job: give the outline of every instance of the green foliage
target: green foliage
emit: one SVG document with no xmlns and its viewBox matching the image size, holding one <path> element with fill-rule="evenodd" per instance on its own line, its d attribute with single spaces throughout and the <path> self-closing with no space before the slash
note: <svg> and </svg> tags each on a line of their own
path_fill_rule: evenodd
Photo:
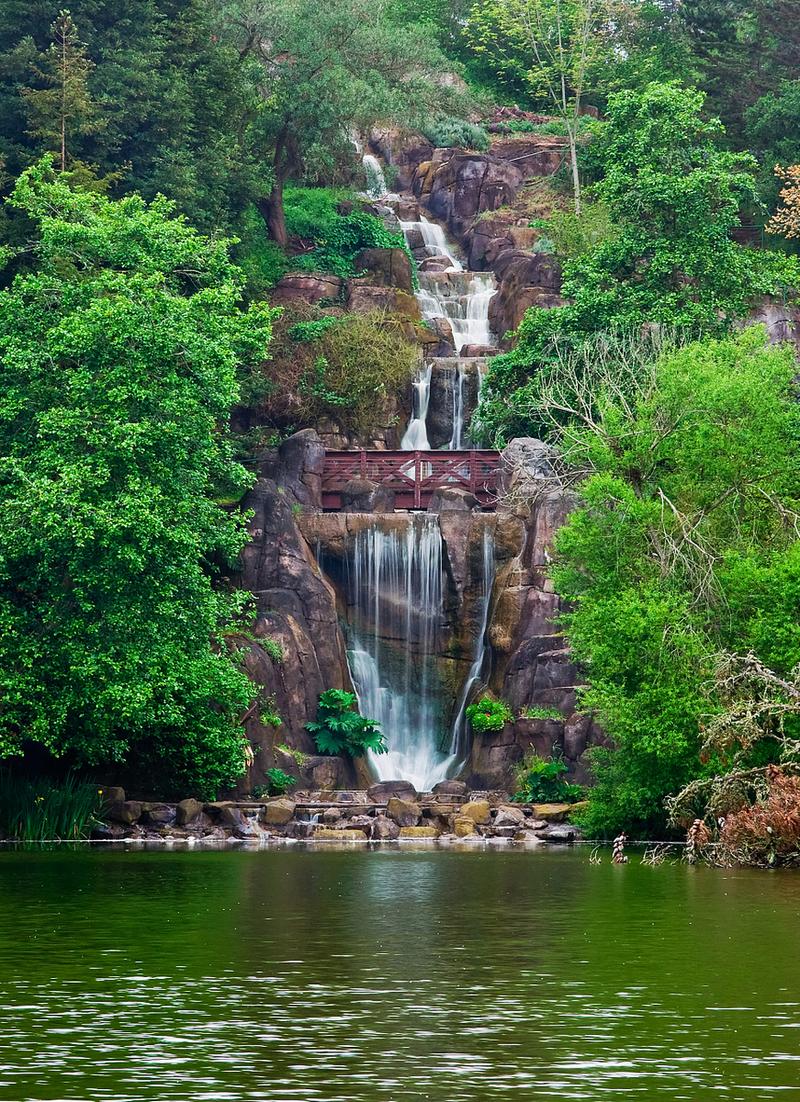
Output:
<svg viewBox="0 0 800 1102">
<path fill-rule="evenodd" d="M 545 759 L 533 752 L 524 758 L 515 775 L 517 790 L 511 799 L 517 802 L 575 802 L 583 798 L 585 792 L 581 786 L 566 781 L 567 765 L 559 758 Z"/>
<path fill-rule="evenodd" d="M 288 187 L 284 196 L 287 232 L 292 237 L 301 238 L 312 245 L 311 250 L 292 260 L 294 269 L 312 271 L 331 272 L 345 279 L 358 274 L 354 260 L 362 250 L 370 248 L 401 248 L 410 256 L 403 234 L 388 230 L 379 218 L 358 207 L 358 201 L 341 189 Z"/>
<path fill-rule="evenodd" d="M 276 767 L 265 770 L 265 775 L 267 782 L 267 795 L 272 796 L 279 796 L 284 794 L 297 784 L 295 777 Z M 256 789 L 253 794 L 256 795 Z"/>
<path fill-rule="evenodd" d="M 784 81 L 776 92 L 769 92 L 747 110 L 745 117 L 747 140 L 761 163 L 758 178 L 760 195 L 767 209 L 773 213 L 778 203 L 779 183 L 774 171 L 776 165 L 788 166 L 800 163 L 800 79 Z"/>
<path fill-rule="evenodd" d="M 306 728 L 313 736 L 319 753 L 333 755 L 346 754 L 352 757 L 360 757 L 369 751 L 376 753 L 386 753 L 385 737 L 376 722 L 361 715 L 357 710 L 357 700 L 355 694 L 342 690 L 328 690 L 320 694 L 317 721 L 307 724 Z"/>
<path fill-rule="evenodd" d="M 103 805 L 102 795 L 95 784 L 83 782 L 72 774 L 59 783 L 46 778 L 28 779 L 6 769 L 0 769 L 0 837 L 31 842 L 59 840 L 72 840 L 86 837 L 97 822 Z"/>
<path fill-rule="evenodd" d="M 407 340 L 399 318 L 379 312 L 349 315 L 325 315 L 315 308 L 299 306 L 287 311 L 276 324 L 270 362 L 252 368 L 243 386 L 244 397 L 258 407 L 261 415 L 279 428 L 313 426 L 322 418 L 332 417 L 348 431 L 368 435 L 385 409 L 387 398 L 404 395 L 417 368 L 417 349 Z"/>
<path fill-rule="evenodd" d="M 796 366 L 789 348 L 768 348 L 763 331 L 756 327 L 728 340 L 696 343 L 663 356 L 623 392 L 598 389 L 587 378 L 584 393 L 595 396 L 591 416 L 581 425 L 570 423 L 562 437 L 564 461 L 576 471 L 591 472 L 580 484 L 580 505 L 557 535 L 553 582 L 570 609 L 563 618 L 571 649 L 586 671 L 590 686 L 581 695 L 581 708 L 594 711 L 616 746 L 590 751 L 595 783 L 583 824 L 592 835 L 609 834 L 621 828 L 645 834 L 665 830 L 664 798 L 724 763 L 700 760 L 700 728 L 720 707 L 713 688 L 713 671 L 719 650 L 752 651 L 785 674 L 800 660 L 800 590 L 795 582 L 800 550 L 793 520 L 800 510 L 800 406 L 797 401 Z"/>
<path fill-rule="evenodd" d="M 341 323 L 342 319 L 334 315 L 329 315 L 310 321 L 296 323 L 287 330 L 287 334 L 290 339 L 301 342 L 312 342 L 320 340 L 328 330 Z"/>
<path fill-rule="evenodd" d="M 553 720 L 560 721 L 564 718 L 561 712 L 557 709 L 538 706 L 526 706 L 521 709 L 520 714 L 521 718 L 533 720 Z"/>
<path fill-rule="evenodd" d="M 276 664 L 280 664 L 284 661 L 285 653 L 281 644 L 276 640 L 269 638 L 259 641 L 262 648 Z"/>
<path fill-rule="evenodd" d="M 114 197 L 137 191 L 150 201 L 159 193 L 167 194 L 195 225 L 207 231 L 231 232 L 251 198 L 258 194 L 262 159 L 252 142 L 257 102 L 236 51 L 216 33 L 216 14 L 204 0 L 122 0 L 110 6 L 91 0 L 75 0 L 68 5 L 78 41 L 68 49 L 72 60 L 67 79 L 67 151 L 71 168 L 76 161 L 93 168 L 101 179 L 111 179 Z M 45 152 L 60 149 L 61 81 L 51 50 L 51 26 L 58 18 L 62 0 L 40 0 L 34 5 L 23 5 L 14 0 L 0 0 L 0 151 L 13 178 Z"/>
<path fill-rule="evenodd" d="M 797 0 L 682 0 L 676 13 L 692 52 L 698 82 L 708 93 L 710 109 L 722 118 L 735 142 L 739 142 L 743 130 L 742 121 L 749 107 L 767 93 L 777 91 L 781 81 L 796 78 L 798 50 L 800 46 L 800 11 Z"/>
<path fill-rule="evenodd" d="M 584 255 L 615 239 L 620 234 L 605 203 L 584 203 L 581 214 L 577 215 L 571 210 L 556 210 L 546 219 L 536 224 L 542 229 L 553 245 L 553 249 L 562 259 L 571 260 Z"/>
<path fill-rule="evenodd" d="M 20 753 L 26 740 L 78 762 L 119 762 L 135 758 L 143 770 L 158 774 L 163 787 L 211 795 L 242 770 L 244 743 L 238 718 L 252 697 L 249 681 L 227 650 L 221 634 L 238 614 L 244 600 L 214 582 L 214 575 L 235 561 L 246 539 L 243 519 L 220 510 L 215 500 L 242 492 L 250 478 L 234 461 L 224 429 L 236 394 L 236 361 L 265 355 L 272 313 L 264 306 L 240 310 L 241 277 L 228 258 L 225 242 L 208 240 L 174 217 L 164 198 L 149 206 L 136 195 L 115 203 L 99 195 L 73 191 L 43 163 L 20 176 L 12 201 L 40 226 L 35 271 L 18 277 L 0 296 L 0 456 L 0 757 Z"/>
<path fill-rule="evenodd" d="M 466 707 L 466 716 L 470 723 L 473 730 L 480 733 L 499 731 L 508 723 L 513 722 L 514 716 L 512 711 L 504 701 L 485 696 Z"/>
<path fill-rule="evenodd" d="M 437 147 L 457 147 L 481 152 L 489 148 L 489 136 L 483 127 L 458 118 L 448 117 L 441 117 L 425 124 L 422 129 L 423 134 Z"/>
<path fill-rule="evenodd" d="M 598 332 L 616 329 L 631 333 L 650 322 L 695 333 L 724 334 L 748 309 L 755 296 L 787 293 L 789 288 L 800 286 L 800 267 L 795 258 L 743 248 L 730 237 L 738 224 L 740 204 L 756 201 L 753 158 L 718 149 L 719 124 L 702 117 L 703 94 L 673 85 L 649 85 L 641 95 L 624 92 L 610 96 L 608 121 L 598 138 L 605 177 L 593 189 L 617 228 L 610 238 L 565 263 L 562 292 L 570 304 L 551 310 L 530 309 L 519 327 L 517 348 L 492 362 L 478 418 L 485 436 L 499 443 L 530 432 L 518 410 L 530 404 L 531 370 L 558 362 L 557 345 L 576 347 Z"/>
</svg>

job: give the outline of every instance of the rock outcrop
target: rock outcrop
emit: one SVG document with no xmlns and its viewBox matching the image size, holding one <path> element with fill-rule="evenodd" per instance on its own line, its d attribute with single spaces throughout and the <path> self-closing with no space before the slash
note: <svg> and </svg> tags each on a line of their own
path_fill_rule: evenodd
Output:
<svg viewBox="0 0 800 1102">
<path fill-rule="evenodd" d="M 266 770 L 276 764 L 302 778 L 303 770 L 294 759 L 284 754 L 278 759 L 276 748 L 284 743 L 306 755 L 306 775 L 310 781 L 323 775 L 331 786 L 354 783 L 355 776 L 350 760 L 330 759 L 319 762 L 305 724 L 316 717 L 319 693 L 330 688 L 350 688 L 344 644 L 337 617 L 335 595 L 324 578 L 296 523 L 298 511 L 320 508 L 322 444 L 312 429 L 291 436 L 263 466 L 268 477 L 261 477 L 244 504 L 253 513 L 249 526 L 251 541 L 243 551 L 240 584 L 254 594 L 257 609 L 252 642 L 241 647 L 245 669 L 271 707 L 258 706 L 247 720 L 247 735 L 254 752 L 254 762 L 239 788 L 244 791 L 264 782 Z M 261 718 L 277 711 L 283 722 L 277 729 Z"/>
</svg>

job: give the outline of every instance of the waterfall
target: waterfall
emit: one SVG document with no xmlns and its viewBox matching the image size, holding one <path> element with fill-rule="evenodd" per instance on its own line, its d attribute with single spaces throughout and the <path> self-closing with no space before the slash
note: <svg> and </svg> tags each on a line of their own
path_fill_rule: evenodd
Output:
<svg viewBox="0 0 800 1102">
<path fill-rule="evenodd" d="M 463 271 L 463 266 L 450 249 L 445 232 L 441 226 L 422 217 L 419 221 L 400 221 L 400 226 L 409 245 L 413 248 L 415 241 L 415 233 L 419 234 L 423 243 L 423 247 L 429 257 L 442 257 L 450 262 L 450 270 L 457 271 Z"/>
<path fill-rule="evenodd" d="M 384 173 L 381 163 L 374 155 L 367 153 L 362 155 L 362 161 L 367 183 L 366 193 L 370 198 L 378 199 L 387 195 L 388 190 Z"/>
<path fill-rule="evenodd" d="M 371 756 L 371 764 L 380 779 L 408 779 L 422 792 L 446 777 L 455 759 L 440 750 L 443 717 L 436 665 L 444 613 L 442 538 L 437 516 L 423 514 L 408 517 L 403 531 L 377 517 L 355 536 L 349 561 L 350 645 L 347 658 L 361 713 L 378 721 L 386 735 L 389 753 Z"/>
<path fill-rule="evenodd" d="M 465 370 L 464 365 L 459 363 L 457 367 L 457 376 L 453 388 L 453 432 L 448 446 L 448 450 L 461 450 L 463 445 L 464 415 L 464 398 Z"/>
<path fill-rule="evenodd" d="M 447 266 L 443 271 L 420 271 L 416 295 L 424 320 L 446 319 L 451 327 L 455 355 L 459 356 L 467 345 L 490 346 L 495 342 L 489 323 L 489 306 L 496 289 L 493 273 L 466 271 L 451 249 L 444 228 L 422 217 L 417 221 L 399 221 L 409 247 L 419 260 L 422 251 L 426 258 L 439 258 Z M 412 416 L 401 443 L 403 450 L 424 450 L 430 447 L 426 421 L 430 394 L 431 366 L 427 364 L 415 380 Z M 460 450 L 464 447 L 466 368 L 459 365 L 453 393 L 453 427 L 447 449 Z"/>
<path fill-rule="evenodd" d="M 457 703 L 451 737 L 450 752 L 450 760 L 462 762 L 466 756 L 465 735 L 466 720 L 465 711 L 474 687 L 481 682 L 489 649 L 486 636 L 488 626 L 495 569 L 494 538 L 487 523 L 483 528 L 481 595 L 481 616 L 478 630 L 475 636 L 472 664 L 465 680 Z"/>
<path fill-rule="evenodd" d="M 413 386 L 413 402 L 412 417 L 401 442 L 401 449 L 406 450 L 429 450 L 430 446 L 428 438 L 426 421 L 429 403 L 432 365 L 428 363 L 423 365 L 418 373 Z"/>
</svg>

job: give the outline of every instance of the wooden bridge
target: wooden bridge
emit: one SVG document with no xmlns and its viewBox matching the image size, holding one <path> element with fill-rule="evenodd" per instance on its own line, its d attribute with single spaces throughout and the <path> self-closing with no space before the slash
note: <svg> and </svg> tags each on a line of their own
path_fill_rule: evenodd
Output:
<svg viewBox="0 0 800 1102">
<path fill-rule="evenodd" d="M 395 495 L 395 507 L 399 509 L 425 509 L 434 491 L 444 487 L 467 489 L 476 497 L 483 508 L 494 508 L 501 465 L 499 452 L 484 450 L 454 451 L 326 451 L 322 480 L 322 508 L 333 510 L 341 509 L 341 492 L 350 479 L 366 479 L 392 490 Z"/>
</svg>

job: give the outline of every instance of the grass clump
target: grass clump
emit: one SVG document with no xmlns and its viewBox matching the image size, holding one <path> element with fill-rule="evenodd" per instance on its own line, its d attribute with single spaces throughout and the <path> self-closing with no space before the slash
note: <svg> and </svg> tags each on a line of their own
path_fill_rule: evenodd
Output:
<svg viewBox="0 0 800 1102">
<path fill-rule="evenodd" d="M 35 779 L 23 778 L 6 768 L 0 771 L 0 835 L 16 840 L 38 842 L 56 840 L 73 840 L 87 837 L 92 827 L 96 824 L 103 805 L 102 795 L 96 784 L 82 781 L 71 774 L 58 782 L 43 778 Z"/>
</svg>

